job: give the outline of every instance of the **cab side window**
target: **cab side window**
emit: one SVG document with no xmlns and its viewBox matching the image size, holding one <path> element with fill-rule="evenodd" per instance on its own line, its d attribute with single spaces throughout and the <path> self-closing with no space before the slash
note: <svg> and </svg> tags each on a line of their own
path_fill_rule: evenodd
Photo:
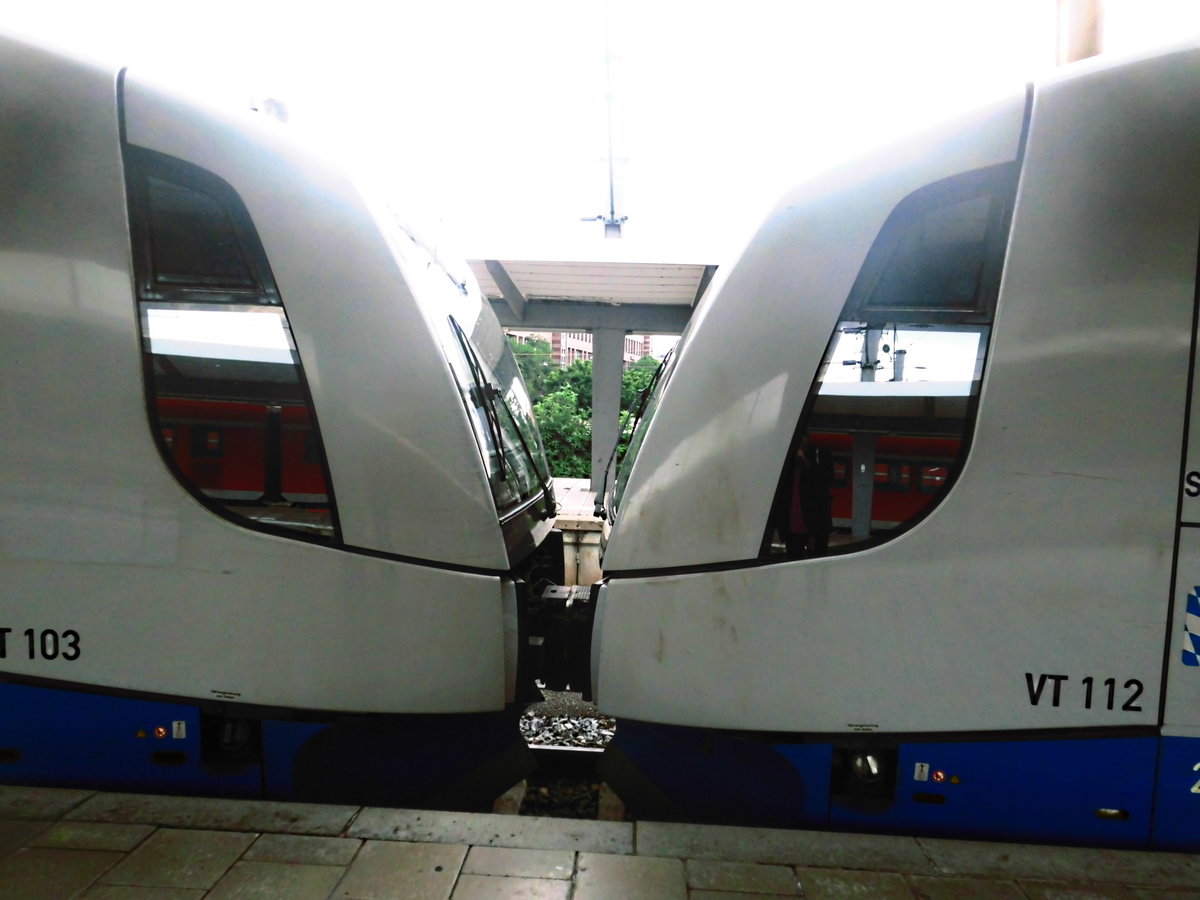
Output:
<svg viewBox="0 0 1200 900">
<path fill-rule="evenodd" d="M 126 146 L 126 170 L 134 264 L 149 414 L 158 446 L 172 472 L 189 491 L 213 511 L 247 527 L 320 542 L 337 541 L 337 524 L 326 461 L 309 392 L 286 314 L 251 219 L 233 188 L 216 176 L 188 163 L 139 148 Z"/>
<path fill-rule="evenodd" d="M 763 548 L 764 555 L 816 556 L 879 543 L 918 523 L 949 492 L 969 447 L 1001 273 L 1016 181 L 1015 163 L 969 172 L 926 186 L 901 201 L 884 224 L 845 303 L 816 376 L 781 474 Z"/>
<path fill-rule="evenodd" d="M 262 286 L 255 278 L 234 221 L 219 198 L 197 186 L 181 184 L 147 173 L 143 185 L 146 204 L 149 267 L 147 273 L 153 284 L 161 289 L 167 286 L 213 287 L 261 292 Z"/>
</svg>

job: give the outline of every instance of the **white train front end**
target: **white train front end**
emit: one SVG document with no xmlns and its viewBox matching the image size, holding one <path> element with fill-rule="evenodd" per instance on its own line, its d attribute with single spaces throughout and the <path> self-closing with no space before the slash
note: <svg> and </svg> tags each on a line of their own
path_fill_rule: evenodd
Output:
<svg viewBox="0 0 1200 900">
<path fill-rule="evenodd" d="M 1081 64 L 977 113 L 800 186 L 770 215 L 739 261 L 715 281 L 697 310 L 618 479 L 593 643 L 596 696 L 601 709 L 620 718 L 608 775 L 660 800 L 646 813 L 779 824 L 1106 844 L 1200 848 L 1200 600 L 1200 465 L 1193 412 L 1200 201 L 1200 123 L 1191 106 L 1200 86 L 1200 49 L 1191 46 L 1136 60 Z"/>
<path fill-rule="evenodd" d="M 443 788 L 474 796 L 481 780 L 508 787 L 492 764 L 525 753 L 508 704 L 515 696 L 518 595 L 554 516 L 547 466 L 523 387 L 499 326 L 472 281 L 459 279 L 413 239 L 388 208 L 371 200 L 335 168 L 292 143 L 277 122 L 204 107 L 132 74 L 0 36 L 0 181 L 0 322 L 0 781 L 343 801 L 420 802 Z"/>
</svg>

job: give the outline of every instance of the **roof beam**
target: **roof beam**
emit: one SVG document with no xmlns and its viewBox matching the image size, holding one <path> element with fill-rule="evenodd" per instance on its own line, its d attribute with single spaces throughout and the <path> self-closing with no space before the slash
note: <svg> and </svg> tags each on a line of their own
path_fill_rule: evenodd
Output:
<svg viewBox="0 0 1200 900">
<path fill-rule="evenodd" d="M 541 300 L 525 302 L 522 317 L 516 317 L 506 301 L 493 299 L 491 304 L 502 326 L 538 331 L 594 331 L 602 329 L 615 329 L 638 334 L 680 334 L 687 324 L 693 310 L 689 306 L 646 304 L 605 304 L 565 300 Z"/>
<path fill-rule="evenodd" d="M 692 302 L 693 309 L 697 305 L 714 276 L 719 266 L 710 264 L 705 266 Z"/>
<path fill-rule="evenodd" d="M 484 261 L 488 272 L 501 292 L 503 299 L 517 324 L 521 324 L 525 318 L 526 298 L 518 288 L 501 262 L 493 259 L 489 259 Z"/>
</svg>

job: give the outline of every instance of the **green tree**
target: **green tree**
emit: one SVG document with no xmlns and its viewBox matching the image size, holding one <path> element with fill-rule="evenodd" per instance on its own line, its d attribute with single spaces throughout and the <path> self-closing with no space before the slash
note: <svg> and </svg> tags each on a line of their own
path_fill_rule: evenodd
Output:
<svg viewBox="0 0 1200 900">
<path fill-rule="evenodd" d="M 558 477 L 572 477 L 585 478 L 590 476 L 591 438 L 590 409 L 588 417 L 581 415 L 578 405 L 578 396 L 568 387 L 564 387 L 545 396 L 534 404 L 534 414 L 541 432 L 552 474 Z"/>
<path fill-rule="evenodd" d="M 579 360 L 564 368 L 552 359 L 552 348 L 549 342 L 534 338 L 519 341 L 510 336 L 509 340 L 534 406 L 534 414 L 543 438 L 552 474 L 559 477 L 589 477 L 591 467 L 591 440 L 593 367 L 591 361 Z M 651 383 L 660 361 L 651 356 L 646 356 L 628 366 L 622 376 L 621 407 L 625 427 L 632 425 L 632 410 L 640 393 Z M 621 434 L 622 446 L 628 441 L 628 434 Z M 605 454 L 612 448 L 604 448 Z"/>
<path fill-rule="evenodd" d="M 621 431 L 618 438 L 617 461 L 622 460 L 627 450 L 635 423 L 635 416 L 641 407 L 640 397 L 649 387 L 659 369 L 660 361 L 648 355 L 630 365 L 623 373 L 621 403 Z"/>
<path fill-rule="evenodd" d="M 577 399 L 577 407 L 581 415 L 590 421 L 592 405 L 592 361 L 577 360 L 564 368 L 560 367 L 550 372 L 546 377 L 544 387 L 547 394 L 567 389 L 574 393 Z"/>
<path fill-rule="evenodd" d="M 639 394 L 648 387 L 658 369 L 660 361 L 651 356 L 647 355 L 633 363 L 624 371 L 622 379 L 621 406 L 622 411 L 629 410 L 634 406 Z"/>
<path fill-rule="evenodd" d="M 527 338 L 523 341 L 510 336 L 508 340 L 532 402 L 536 402 L 548 393 L 546 389 L 546 381 L 550 374 L 561 367 L 553 359 L 553 351 L 550 342 L 536 338 Z"/>
</svg>

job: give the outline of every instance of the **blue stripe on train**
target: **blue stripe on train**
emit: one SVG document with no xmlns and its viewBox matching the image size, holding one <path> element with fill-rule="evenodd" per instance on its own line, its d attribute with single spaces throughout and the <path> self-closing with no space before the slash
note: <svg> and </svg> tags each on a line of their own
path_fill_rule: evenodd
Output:
<svg viewBox="0 0 1200 900">
<path fill-rule="evenodd" d="M 1200 737 L 1162 737 L 1160 746 L 1154 822 L 1152 841 L 1155 846 L 1174 850 L 1200 851 Z"/>
<path fill-rule="evenodd" d="M 0 784 L 70 787 L 102 790 L 403 806 L 434 805 L 472 809 L 490 801 L 529 773 L 535 765 L 518 728 L 518 712 L 508 710 L 484 713 L 339 716 L 333 724 L 202 716 L 199 706 L 0 682 Z"/>
<path fill-rule="evenodd" d="M 1012 740 L 901 744 L 898 748 L 894 796 L 884 809 L 868 812 L 851 800 L 832 798 L 829 824 L 839 827 L 955 837 L 1120 846 L 1145 846 L 1149 843 L 1158 740 L 1152 737 L 1055 740 Z"/>
<path fill-rule="evenodd" d="M 253 763 L 205 765 L 202 761 L 200 715 L 196 706 L 72 691 L 0 683 L 0 783 L 227 797 L 259 797 L 262 792 L 261 766 Z"/>
</svg>

